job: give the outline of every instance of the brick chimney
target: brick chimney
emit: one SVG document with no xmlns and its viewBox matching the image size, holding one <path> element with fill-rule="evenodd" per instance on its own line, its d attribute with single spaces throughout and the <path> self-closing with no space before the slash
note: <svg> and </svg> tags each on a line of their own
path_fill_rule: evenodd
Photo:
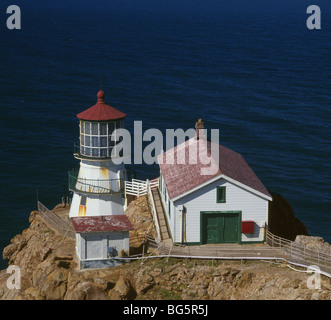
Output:
<svg viewBox="0 0 331 320">
<path fill-rule="evenodd" d="M 202 121 L 202 119 L 198 119 L 198 120 L 195 125 L 196 133 L 196 138 L 198 141 L 199 137 L 199 129 L 204 129 L 204 125 Z"/>
</svg>

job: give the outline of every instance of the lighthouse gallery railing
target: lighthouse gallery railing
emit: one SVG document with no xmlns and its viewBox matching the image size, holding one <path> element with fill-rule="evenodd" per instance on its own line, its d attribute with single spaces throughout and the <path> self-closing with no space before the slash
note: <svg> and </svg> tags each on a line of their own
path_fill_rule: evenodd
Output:
<svg viewBox="0 0 331 320">
<path fill-rule="evenodd" d="M 113 193 L 124 192 L 125 183 L 124 179 L 87 179 L 78 177 L 78 169 L 73 169 L 68 172 L 69 184 L 68 182 L 69 190 L 76 192 L 79 192 L 93 194 L 109 194 Z"/>
</svg>

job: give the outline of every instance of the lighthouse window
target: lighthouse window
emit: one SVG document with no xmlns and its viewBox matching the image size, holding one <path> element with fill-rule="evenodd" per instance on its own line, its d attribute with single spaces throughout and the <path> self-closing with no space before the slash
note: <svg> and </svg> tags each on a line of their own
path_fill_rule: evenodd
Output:
<svg viewBox="0 0 331 320">
<path fill-rule="evenodd" d="M 118 138 L 116 134 L 116 130 L 112 135 L 111 137 L 112 143 L 111 145 L 114 146 L 118 143 Z"/>
<path fill-rule="evenodd" d="M 90 136 L 85 136 L 85 146 L 90 146 Z"/>
<path fill-rule="evenodd" d="M 98 123 L 92 123 L 92 135 L 98 135 Z"/>
<path fill-rule="evenodd" d="M 108 124 L 108 128 L 109 136 L 114 130 L 114 124 L 115 123 L 111 122 L 109 123 Z"/>
<path fill-rule="evenodd" d="M 116 123 L 116 129 L 122 128 L 123 126 L 123 120 L 117 120 Z"/>
<path fill-rule="evenodd" d="M 80 205 L 84 205 L 85 207 L 86 203 L 86 196 L 81 196 L 81 198 Z"/>
<path fill-rule="evenodd" d="M 115 146 L 115 141 L 111 138 L 113 137 L 109 137 L 108 141 L 109 139 L 109 146 L 111 147 Z"/>
<path fill-rule="evenodd" d="M 100 123 L 100 135 L 105 135 L 106 137 L 107 133 L 107 124 L 105 123 Z"/>
<path fill-rule="evenodd" d="M 83 127 L 85 123 L 85 127 L 83 132 L 88 135 L 90 135 L 90 123 L 88 122 L 84 122 L 83 125 Z"/>
<path fill-rule="evenodd" d="M 86 156 L 93 157 L 110 157 L 112 152 L 113 147 L 120 141 L 115 140 L 118 138 L 114 133 L 115 130 L 123 127 L 123 120 L 119 120 L 107 122 L 92 122 L 81 120 L 80 127 L 80 136 L 81 154 Z"/>
<path fill-rule="evenodd" d="M 100 145 L 102 148 L 107 147 L 107 137 L 100 137 Z"/>
<path fill-rule="evenodd" d="M 92 146 L 95 147 L 99 147 L 99 138 L 97 137 L 92 137 Z"/>
</svg>

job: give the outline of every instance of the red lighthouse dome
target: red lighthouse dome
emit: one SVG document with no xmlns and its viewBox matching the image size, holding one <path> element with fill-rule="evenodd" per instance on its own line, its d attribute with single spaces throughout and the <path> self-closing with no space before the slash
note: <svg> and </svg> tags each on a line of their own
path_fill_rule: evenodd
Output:
<svg viewBox="0 0 331 320">
<path fill-rule="evenodd" d="M 77 118 L 82 119 L 80 120 L 95 121 L 109 121 L 123 119 L 126 117 L 126 114 L 118 110 L 113 107 L 106 104 L 104 100 L 105 96 L 104 90 L 100 90 L 97 94 L 97 99 L 98 99 L 96 104 L 84 111 L 78 114 L 77 113 Z"/>
<path fill-rule="evenodd" d="M 119 140 L 116 130 L 123 128 L 125 118 L 126 114 L 105 103 L 105 94 L 103 90 L 100 90 L 97 94 L 97 100 L 96 104 L 77 115 L 80 120 L 80 149 L 79 156 L 91 158 L 104 159 L 111 158 L 112 150 Z"/>
</svg>

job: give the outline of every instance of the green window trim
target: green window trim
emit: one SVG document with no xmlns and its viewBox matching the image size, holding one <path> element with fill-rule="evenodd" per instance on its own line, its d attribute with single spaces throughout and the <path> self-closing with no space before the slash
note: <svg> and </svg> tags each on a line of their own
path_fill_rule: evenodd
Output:
<svg viewBox="0 0 331 320">
<path fill-rule="evenodd" d="M 218 186 L 216 192 L 216 202 L 219 203 L 225 203 L 226 201 L 226 187 L 224 186 Z"/>
</svg>

